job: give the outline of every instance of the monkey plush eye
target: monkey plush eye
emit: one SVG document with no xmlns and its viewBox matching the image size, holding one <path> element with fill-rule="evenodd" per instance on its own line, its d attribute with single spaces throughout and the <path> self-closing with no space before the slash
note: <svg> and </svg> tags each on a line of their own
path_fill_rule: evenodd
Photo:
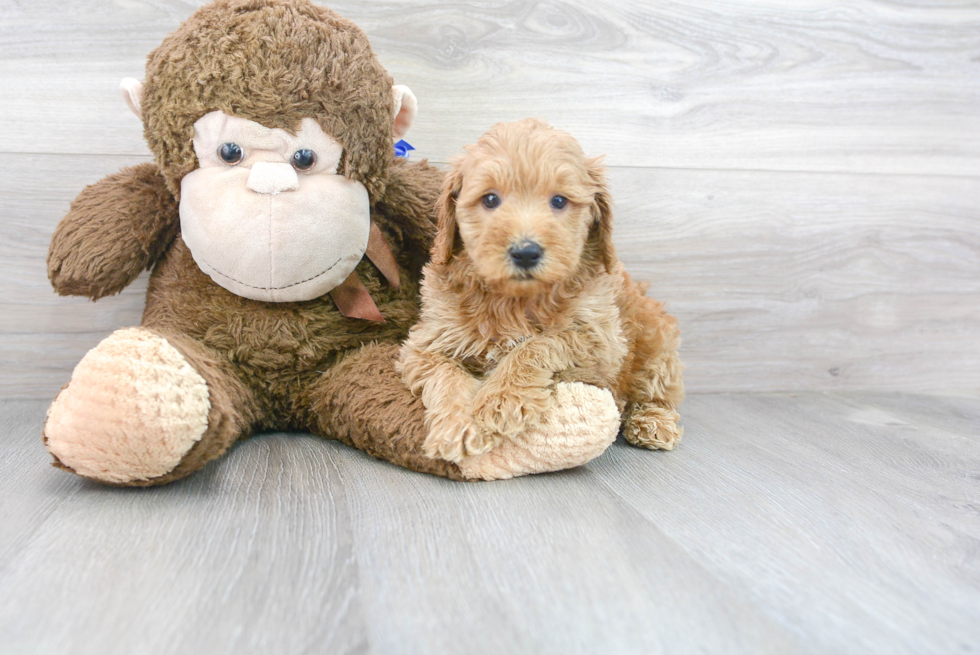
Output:
<svg viewBox="0 0 980 655">
<path fill-rule="evenodd" d="M 481 200 L 484 207 L 488 209 L 493 209 L 499 206 L 501 203 L 500 197 L 493 193 L 489 193 L 484 195 Z"/>
<path fill-rule="evenodd" d="M 300 171 L 306 171 L 310 169 L 315 165 L 317 158 L 314 151 L 307 149 L 300 149 L 293 154 L 292 159 L 292 164 L 294 168 Z"/>
<path fill-rule="evenodd" d="M 226 143 L 220 146 L 218 153 L 222 161 L 230 165 L 234 165 L 242 161 L 244 154 L 242 148 L 238 145 L 234 143 Z"/>
<path fill-rule="evenodd" d="M 567 205 L 568 201 L 564 196 L 556 195 L 551 198 L 550 203 L 551 207 L 556 210 L 560 210 L 564 209 Z"/>
</svg>

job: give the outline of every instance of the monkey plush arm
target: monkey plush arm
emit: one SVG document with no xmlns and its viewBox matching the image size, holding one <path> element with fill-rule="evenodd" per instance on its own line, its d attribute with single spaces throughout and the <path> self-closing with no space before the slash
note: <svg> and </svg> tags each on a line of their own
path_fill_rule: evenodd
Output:
<svg viewBox="0 0 980 655">
<path fill-rule="evenodd" d="M 121 170 L 84 189 L 54 232 L 47 260 L 49 280 L 60 295 L 82 295 L 96 300 L 104 296 L 118 293 L 134 280 L 141 271 L 152 266 L 171 242 L 179 228 L 178 203 L 169 191 L 155 164 L 146 163 Z"/>
<path fill-rule="evenodd" d="M 395 158 L 390 169 L 390 178 L 384 194 L 374 206 L 384 220 L 382 227 L 390 238 L 401 244 L 401 263 L 416 277 L 421 276 L 421 268 L 428 260 L 437 221 L 436 201 L 441 191 L 444 174 L 424 161 L 411 162 L 401 158 Z"/>
</svg>

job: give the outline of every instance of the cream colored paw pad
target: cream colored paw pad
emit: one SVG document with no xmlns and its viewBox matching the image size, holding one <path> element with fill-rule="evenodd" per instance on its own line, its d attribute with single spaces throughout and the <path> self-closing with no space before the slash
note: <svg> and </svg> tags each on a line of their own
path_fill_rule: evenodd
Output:
<svg viewBox="0 0 980 655">
<path fill-rule="evenodd" d="M 601 455 L 616 438 L 620 423 L 620 415 L 612 394 L 607 390 L 578 382 L 556 384 L 553 408 L 543 414 L 538 424 L 513 438 L 505 440 L 489 453 L 465 458 L 458 465 L 465 478 L 485 480 L 504 479 L 522 475 L 567 469 L 584 464 Z"/>
<path fill-rule="evenodd" d="M 210 406 L 208 387 L 204 379 L 167 340 L 141 327 L 116 331 L 86 354 L 76 367 L 69 384 L 49 408 L 44 431 L 47 448 L 62 463 L 80 475 L 107 482 L 120 483 L 151 479 L 172 471 L 207 429 Z"/>
</svg>

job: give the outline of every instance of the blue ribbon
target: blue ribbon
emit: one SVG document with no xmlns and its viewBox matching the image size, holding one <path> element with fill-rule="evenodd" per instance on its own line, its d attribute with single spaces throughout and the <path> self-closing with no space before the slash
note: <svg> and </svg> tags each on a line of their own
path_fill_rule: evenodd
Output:
<svg viewBox="0 0 980 655">
<path fill-rule="evenodd" d="M 410 153 L 408 152 L 416 149 L 407 142 L 403 140 L 399 140 L 398 142 L 394 144 L 395 157 L 408 158 Z"/>
</svg>

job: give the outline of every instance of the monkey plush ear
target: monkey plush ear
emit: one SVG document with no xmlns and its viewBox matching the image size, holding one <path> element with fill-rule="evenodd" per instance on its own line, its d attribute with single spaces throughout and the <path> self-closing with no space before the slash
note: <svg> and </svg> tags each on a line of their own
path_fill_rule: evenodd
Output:
<svg viewBox="0 0 980 655">
<path fill-rule="evenodd" d="M 142 118 L 141 109 L 142 83 L 134 78 L 124 78 L 120 84 L 120 91 L 124 99 L 129 107 L 138 118 Z"/>
<path fill-rule="evenodd" d="M 403 85 L 393 85 L 394 101 L 394 114 L 393 133 L 396 139 L 401 139 L 408 131 L 414 122 L 417 112 L 418 105 L 416 97 L 408 87 Z"/>
</svg>

